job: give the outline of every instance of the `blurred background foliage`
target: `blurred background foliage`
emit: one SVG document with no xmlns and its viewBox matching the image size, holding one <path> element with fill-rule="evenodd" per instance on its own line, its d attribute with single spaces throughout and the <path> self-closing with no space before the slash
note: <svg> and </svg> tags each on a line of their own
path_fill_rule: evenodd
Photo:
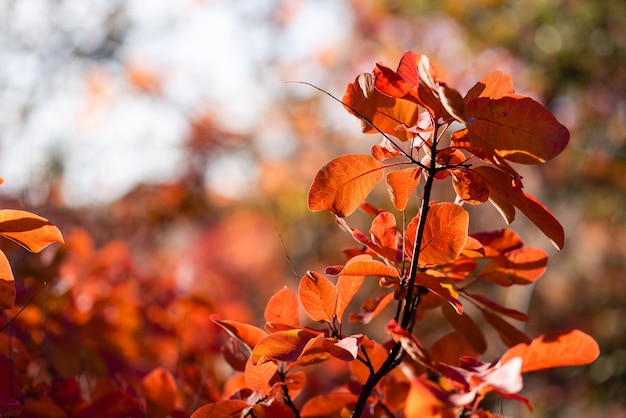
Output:
<svg viewBox="0 0 626 418">
<path fill-rule="evenodd" d="M 464 92 L 490 70 L 510 72 L 518 91 L 540 100 L 571 130 L 571 144 L 561 156 L 543 167 L 525 172 L 525 187 L 547 205 L 565 225 L 566 248 L 558 254 L 524 218 L 512 224 L 528 245 L 538 245 L 550 252 L 548 273 L 532 288 L 499 295 L 510 306 L 529 311 L 533 319 L 526 329 L 531 337 L 550 330 L 577 327 L 590 333 L 600 342 L 602 357 L 589 367 L 566 369 L 528 376 L 524 393 L 536 406 L 534 417 L 624 417 L 626 412 L 626 158 L 626 2 L 585 0 L 343 1 L 270 0 L 262 2 L 194 0 L 167 3 L 172 19 L 158 19 L 130 1 L 86 2 L 63 0 L 27 1 L 38 14 L 29 15 L 21 1 L 8 1 L 1 6 L 0 53 L 6 69 L 0 71 L 0 150 L 4 155 L 0 172 L 5 181 L 1 206 L 23 208 L 50 218 L 65 234 L 69 245 L 46 252 L 40 260 L 1 244 L 10 256 L 19 285 L 18 304 L 38 294 L 20 317 L 33 345 L 48 339 L 41 356 L 60 374 L 70 374 L 85 366 L 94 374 L 112 370 L 111 355 L 143 371 L 162 364 L 170 367 L 218 354 L 221 338 L 208 320 L 208 313 L 258 324 L 267 298 L 285 284 L 295 289 L 297 276 L 342 262 L 341 250 L 352 244 L 325 213 L 309 213 L 306 207 L 307 189 L 318 168 L 337 154 L 366 151 L 378 138 L 361 136 L 357 123 L 338 103 L 309 87 L 285 82 L 294 80 L 310 82 L 341 98 L 346 84 L 381 60 L 392 68 L 406 49 L 428 54 L 451 85 Z M 228 56 L 211 52 L 246 46 L 252 64 L 245 71 L 232 67 L 232 79 L 216 79 L 184 60 L 158 58 L 180 46 L 160 43 L 158 36 L 201 14 L 227 13 L 251 31 L 202 39 L 182 54 L 205 54 L 208 67 L 231 66 Z M 474 230 L 504 226 L 500 220 L 494 225 L 494 210 L 486 206 L 472 209 Z M 63 359 L 71 332 L 74 339 L 87 335 L 87 350 L 76 364 Z M 515 416 L 531 416 L 517 405 L 506 403 L 493 405 L 494 411 Z M 118 177 L 124 186 L 111 192 L 93 170 L 105 178 Z M 146 138 L 128 149 L 122 140 L 130 133 Z M 367 231 L 367 218 L 356 214 L 348 223 Z M 375 205 L 389 207 L 382 189 L 371 196 Z M 315 43 L 296 43 L 299 30 L 315 37 Z M 167 168 L 153 162 L 170 154 L 177 155 Z M 117 333 L 116 343 L 100 341 L 104 331 Z M 41 126 L 69 115 L 60 129 Z M 108 356 L 88 362 L 104 343 Z M 227 372 L 216 366 L 213 378 L 219 382 Z M 72 112 L 65 112 L 64 95 L 71 95 Z M 225 88 L 227 100 L 212 93 Z M 170 128 L 170 139 L 157 140 Z M 159 124 L 161 116 L 172 124 Z M 85 140 L 97 135 L 100 142 Z"/>
</svg>

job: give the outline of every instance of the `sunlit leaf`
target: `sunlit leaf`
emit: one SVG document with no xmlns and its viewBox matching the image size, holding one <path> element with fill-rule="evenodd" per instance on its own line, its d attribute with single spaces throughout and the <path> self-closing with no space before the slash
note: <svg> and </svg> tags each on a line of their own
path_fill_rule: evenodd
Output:
<svg viewBox="0 0 626 418">
<path fill-rule="evenodd" d="M 0 250 L 0 309 L 10 309 L 14 306 L 16 294 L 16 291 L 14 281 L 14 277 L 8 260 L 5 254 Z"/>
<path fill-rule="evenodd" d="M 491 259 L 484 267 L 478 275 L 479 278 L 495 283 L 502 286 L 510 286 L 516 284 L 520 285 L 533 283 L 536 280 L 543 274 L 547 266 L 548 258 L 547 254 L 542 249 L 534 247 L 522 247 Z"/>
<path fill-rule="evenodd" d="M 503 215 L 509 224 L 512 220 L 510 217 L 510 207 L 515 206 L 531 220 L 551 241 L 557 249 L 562 249 L 564 244 L 564 231 L 562 226 L 550 211 L 536 199 L 511 183 L 511 179 L 500 171 L 492 167 L 487 166 L 484 166 L 473 169 L 483 177 L 489 186 L 490 194 L 490 200 Z"/>
<path fill-rule="evenodd" d="M 252 352 L 251 359 L 253 365 L 273 360 L 288 362 L 294 362 L 305 351 L 307 347 L 313 344 L 318 340 L 324 338 L 323 334 L 312 332 L 302 328 L 300 329 L 292 329 L 283 331 L 279 331 L 269 335 L 255 346 Z"/>
<path fill-rule="evenodd" d="M 213 322 L 222 327 L 229 335 L 245 344 L 245 345 L 251 349 L 255 347 L 258 342 L 265 338 L 268 334 L 263 330 L 254 326 L 230 320 L 220 320 L 217 315 L 214 314 L 209 317 Z"/>
<path fill-rule="evenodd" d="M 404 412 L 405 418 L 449 418 L 458 417 L 458 409 L 444 401 L 446 395 L 440 387 L 429 381 L 418 378 L 411 379 L 411 387 L 407 397 Z"/>
<path fill-rule="evenodd" d="M 567 331 L 558 331 L 545 334 L 526 343 L 522 343 L 514 346 L 505 352 L 501 359 L 501 362 L 506 362 L 516 357 L 522 357 L 522 372 L 528 372 L 556 367 L 575 366 L 588 364 L 596 360 L 600 353 L 599 347 L 596 341 L 589 335 L 579 330 L 569 330 Z"/>
<path fill-rule="evenodd" d="M 338 297 L 336 311 L 337 319 L 341 322 L 346 309 L 360 288 L 364 280 L 364 275 L 340 275 L 337 281 L 336 287 L 338 292 Z"/>
<path fill-rule="evenodd" d="M 308 206 L 310 210 L 315 211 L 328 210 L 340 217 L 345 217 L 352 213 L 382 179 L 384 165 L 368 155 L 360 154 L 351 154 L 339 157 L 332 160 L 318 171 L 309 191 Z"/>
<path fill-rule="evenodd" d="M 316 321 L 327 321 L 331 323 L 337 311 L 338 291 L 335 285 L 325 277 L 313 271 L 309 271 L 301 278 L 299 289 L 299 297 L 303 308 L 310 318 Z"/>
<path fill-rule="evenodd" d="M 330 418 L 343 417 L 343 412 L 349 413 L 354 407 L 358 399 L 357 395 L 347 392 L 342 393 L 331 393 L 312 397 L 304 404 L 300 412 L 300 416 L 303 418 Z"/>
<path fill-rule="evenodd" d="M 246 362 L 244 375 L 247 386 L 252 390 L 264 393 L 268 390 L 270 386 L 269 383 L 272 378 L 278 369 L 278 367 L 276 363 L 270 361 L 264 362 L 259 362 L 255 364 L 252 363 L 252 356 Z"/>
<path fill-rule="evenodd" d="M 394 293 L 386 293 L 373 298 L 366 299 L 361 306 L 356 312 L 351 313 L 349 318 L 351 322 L 360 322 L 366 324 L 368 323 L 384 310 L 394 299 Z"/>
<path fill-rule="evenodd" d="M 347 276 L 380 276 L 399 277 L 399 272 L 397 268 L 385 264 L 377 260 L 367 259 L 367 255 L 355 257 L 349 260 L 341 271 L 340 276 L 344 275 Z"/>
<path fill-rule="evenodd" d="M 298 327 L 299 322 L 298 315 L 298 303 L 297 296 L 290 290 L 286 286 L 270 298 L 266 306 L 264 313 L 265 322 L 272 324 L 282 324 L 294 327 Z"/>
<path fill-rule="evenodd" d="M 470 101 L 467 106 L 467 112 L 472 119 L 472 123 L 468 124 L 469 134 L 468 140 L 476 147 L 485 149 L 485 143 L 501 157 L 515 163 L 532 164 L 543 163 L 550 160 L 562 152 L 569 141 L 569 131 L 557 121 L 553 114 L 539 103 L 528 97 L 517 95 L 509 95 L 495 99 L 480 97 Z"/>
<path fill-rule="evenodd" d="M 482 97 L 496 99 L 515 93 L 514 86 L 510 75 L 500 71 L 494 71 L 486 76 L 477 83 L 469 90 L 464 99 L 468 103 L 475 98 Z"/>
<path fill-rule="evenodd" d="M 460 168 L 448 170 L 452 175 L 453 186 L 460 199 L 469 204 L 479 204 L 489 200 L 489 189 L 484 180 L 470 169 L 463 169 Z"/>
<path fill-rule="evenodd" d="M 472 237 L 476 239 L 482 244 L 485 251 L 485 257 L 494 257 L 514 250 L 523 247 L 523 242 L 520 236 L 516 232 L 511 229 L 506 228 L 476 233 L 471 234 Z"/>
<path fill-rule="evenodd" d="M 396 137 L 402 141 L 409 141 L 413 136 L 405 128 L 415 126 L 418 118 L 418 105 L 412 101 L 391 97 L 383 94 L 375 88 L 373 74 L 365 73 L 358 75 L 354 82 L 348 85 L 342 99 L 348 111 L 358 117 L 361 121 L 362 131 L 366 133 L 379 133 L 375 126 L 383 132 Z M 367 119 L 363 119 L 361 115 Z"/>
<path fill-rule="evenodd" d="M 14 241 L 32 252 L 39 252 L 51 243 L 63 243 L 63 238 L 59 230 L 46 219 L 32 213 L 19 210 L 14 210 L 4 209 L 0 211 L 0 234 Z"/>
<path fill-rule="evenodd" d="M 469 214 L 461 206 L 447 202 L 431 204 L 426 221 L 419 258 L 419 266 L 445 264 L 452 263 L 458 258 L 466 243 L 468 234 Z M 413 245 L 416 238 L 416 224 L 420 215 L 411 221 L 406 231 L 407 248 L 411 256 Z"/>
<path fill-rule="evenodd" d="M 248 403 L 242 400 L 230 399 L 207 404 L 201 407 L 194 412 L 192 414 L 190 418 L 231 418 L 240 416 L 241 411 L 251 406 Z"/>
<path fill-rule="evenodd" d="M 175 407 L 178 394 L 178 389 L 176 381 L 172 373 L 162 367 L 158 367 L 146 375 L 141 382 L 141 387 L 146 403 L 146 412 L 148 416 L 158 418 L 165 418 L 170 416 Z"/>
<path fill-rule="evenodd" d="M 408 202 L 418 185 L 420 180 L 422 169 L 418 167 L 411 167 L 400 170 L 388 172 L 385 178 L 390 196 L 395 208 L 401 211 L 405 210 Z"/>
</svg>

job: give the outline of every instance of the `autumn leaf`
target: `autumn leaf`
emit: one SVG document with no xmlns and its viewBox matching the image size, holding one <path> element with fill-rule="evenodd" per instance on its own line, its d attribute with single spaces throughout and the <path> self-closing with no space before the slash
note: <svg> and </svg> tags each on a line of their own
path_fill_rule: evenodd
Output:
<svg viewBox="0 0 626 418">
<path fill-rule="evenodd" d="M 449 285 L 440 282 L 438 278 L 425 273 L 421 273 L 417 272 L 416 277 L 415 284 L 425 287 L 437 295 L 448 301 L 458 314 L 463 313 L 463 306 L 457 298 L 457 292 Z"/>
<path fill-rule="evenodd" d="M 452 263 L 458 258 L 466 243 L 468 234 L 469 214 L 461 206 L 447 202 L 432 204 L 427 216 L 419 257 L 419 266 L 447 264 Z M 412 256 L 413 244 L 416 238 L 416 229 L 419 215 L 411 221 L 406 231 L 406 247 L 409 252 L 409 256 Z"/>
<path fill-rule="evenodd" d="M 490 200 L 495 207 L 500 211 L 507 223 L 511 223 L 514 219 L 515 213 L 513 207 L 517 207 L 530 220 L 548 237 L 557 249 L 562 249 L 564 244 L 564 231 L 562 226 L 553 214 L 542 204 L 535 198 L 512 184 L 511 178 L 497 169 L 487 166 L 473 168 L 487 183 L 490 191 Z"/>
<path fill-rule="evenodd" d="M 515 89 L 510 75 L 500 71 L 495 71 L 490 73 L 478 82 L 469 90 L 464 99 L 467 104 L 474 99 L 481 97 L 495 99 L 515 93 Z"/>
<path fill-rule="evenodd" d="M 315 321 L 325 321 L 332 323 L 337 310 L 338 291 L 335 285 L 325 277 L 313 271 L 308 271 L 302 278 L 300 282 L 299 291 L 300 301 L 305 312 Z"/>
<path fill-rule="evenodd" d="M 338 292 L 338 297 L 336 309 L 336 317 L 341 324 L 344 313 L 349 304 L 360 288 L 364 280 L 364 276 L 360 275 L 355 276 L 353 275 L 340 275 L 337 281 L 336 287 Z"/>
<path fill-rule="evenodd" d="M 323 334 L 301 328 L 299 329 L 292 329 L 283 331 L 279 331 L 269 335 L 258 343 L 253 350 L 250 358 L 253 365 L 257 365 L 272 360 L 288 362 L 295 362 L 306 349 L 319 340 L 324 338 Z"/>
<path fill-rule="evenodd" d="M 0 234 L 12 240 L 32 252 L 39 252 L 51 243 L 63 243 L 63 238 L 59 230 L 46 219 L 26 211 L 4 209 L 0 211 Z"/>
<path fill-rule="evenodd" d="M 447 170 L 452 176 L 453 186 L 460 199 L 465 202 L 471 204 L 479 204 L 485 202 L 489 199 L 489 189 L 487 184 L 480 176 L 470 169 L 458 168 Z"/>
<path fill-rule="evenodd" d="M 429 351 L 431 358 L 435 361 L 445 363 L 454 366 L 459 366 L 461 357 L 468 356 L 475 357 L 479 354 L 474 348 L 470 342 L 466 339 L 464 335 L 457 331 L 446 334 L 433 343 Z"/>
<path fill-rule="evenodd" d="M 501 286 L 510 286 L 516 284 L 522 285 L 532 283 L 538 279 L 544 272 L 547 266 L 548 258 L 547 254 L 542 249 L 534 247 L 522 247 L 506 253 L 501 256 L 493 257 L 483 268 L 477 277 L 497 284 Z"/>
<path fill-rule="evenodd" d="M 213 314 L 209 317 L 212 321 L 221 327 L 230 335 L 243 343 L 251 350 L 263 339 L 268 335 L 265 331 L 255 326 L 230 320 L 220 320 L 218 316 Z"/>
<path fill-rule="evenodd" d="M 319 170 L 310 188 L 308 198 L 308 206 L 311 211 L 319 211 L 327 209 L 339 217 L 345 217 L 352 213 L 365 199 L 370 192 L 382 179 L 384 165 L 368 155 L 360 154 L 351 154 L 335 158 Z"/>
<path fill-rule="evenodd" d="M 394 299 L 394 293 L 386 293 L 373 298 L 369 298 L 365 300 L 357 311 L 350 314 L 349 319 L 352 322 L 360 322 L 364 324 L 367 324 L 386 308 Z"/>
<path fill-rule="evenodd" d="M 146 401 L 146 412 L 148 416 L 158 418 L 164 418 L 169 417 L 177 404 L 178 388 L 175 378 L 169 371 L 162 367 L 158 367 L 146 375 L 141 382 L 141 388 Z"/>
<path fill-rule="evenodd" d="M 411 196 L 419 184 L 422 169 L 418 167 L 411 167 L 400 170 L 394 171 L 387 173 L 385 179 L 392 202 L 395 208 L 401 211 L 405 210 L 408 202 Z"/>
<path fill-rule="evenodd" d="M 270 361 L 264 362 L 260 362 L 256 364 L 252 364 L 252 357 L 249 357 L 246 363 L 244 374 L 246 383 L 250 389 L 264 393 L 268 391 L 270 387 L 270 381 L 278 369 L 278 367 L 276 363 Z"/>
<path fill-rule="evenodd" d="M 192 413 L 191 418 L 230 418 L 238 416 L 245 409 L 251 407 L 248 403 L 242 400 L 234 399 L 229 399 L 211 403 L 209 403 L 204 405 Z"/>
<path fill-rule="evenodd" d="M 418 105 L 412 101 L 391 97 L 383 94 L 377 90 L 374 84 L 374 75 L 365 73 L 357 76 L 354 82 L 348 85 L 342 99 L 348 111 L 360 119 L 363 133 L 376 133 L 380 131 L 393 136 L 404 142 L 410 140 L 415 135 L 408 132 L 406 128 L 416 125 L 418 118 Z"/>
<path fill-rule="evenodd" d="M 16 294 L 14 279 L 10 264 L 5 254 L 0 250 L 0 308 L 5 309 L 10 309 L 14 306 Z"/>
<path fill-rule="evenodd" d="M 300 412 L 300 416 L 303 418 L 323 418 L 340 417 L 344 416 L 344 411 L 347 415 L 352 410 L 357 401 L 358 396 L 352 393 L 347 392 L 337 393 L 338 392 L 314 396 L 304 404 Z"/>
<path fill-rule="evenodd" d="M 567 331 L 558 331 L 545 334 L 526 343 L 521 343 L 514 346 L 505 352 L 501 359 L 502 364 L 514 358 L 518 357 L 522 357 L 522 373 L 545 369 L 569 366 L 576 366 L 588 364 L 596 360 L 600 353 L 599 347 L 596 341 L 589 335 L 579 330 L 569 330 Z"/>
<path fill-rule="evenodd" d="M 460 315 L 449 304 L 444 304 L 442 307 L 442 311 L 447 321 L 454 329 L 454 330 L 463 335 L 474 351 L 478 354 L 483 354 L 487 348 L 487 343 L 482 331 L 470 316 L 465 313 Z"/>
<path fill-rule="evenodd" d="M 520 343 L 528 343 L 532 340 L 526 334 L 515 327 L 498 315 L 481 308 L 481 312 L 486 321 L 497 331 L 502 341 L 510 347 Z"/>
<path fill-rule="evenodd" d="M 525 314 L 519 311 L 512 309 L 504 307 L 500 305 L 488 298 L 484 296 L 463 291 L 463 295 L 467 297 L 475 303 L 477 302 L 483 307 L 508 317 L 521 321 L 525 322 L 529 322 L 530 318 Z"/>
<path fill-rule="evenodd" d="M 266 306 L 264 313 L 264 317 L 266 322 L 273 325 L 277 324 L 281 324 L 293 327 L 298 327 L 299 322 L 298 315 L 298 301 L 296 295 L 286 287 L 284 287 L 270 298 Z"/>
</svg>

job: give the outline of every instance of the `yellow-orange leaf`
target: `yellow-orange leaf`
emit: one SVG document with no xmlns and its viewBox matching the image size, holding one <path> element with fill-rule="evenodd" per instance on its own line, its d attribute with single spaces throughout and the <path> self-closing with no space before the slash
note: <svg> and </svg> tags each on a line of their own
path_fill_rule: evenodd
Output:
<svg viewBox="0 0 626 418">
<path fill-rule="evenodd" d="M 0 234 L 14 241 L 32 252 L 39 252 L 51 243 L 63 243 L 63 238 L 59 230 L 46 219 L 26 211 L 5 209 L 0 211 Z"/>
<path fill-rule="evenodd" d="M 327 321 L 332 323 L 337 310 L 338 291 L 335 285 L 325 277 L 313 271 L 308 271 L 302 278 L 300 282 L 299 291 L 300 301 L 304 310 L 315 321 Z"/>
<path fill-rule="evenodd" d="M 0 250 L 0 308 L 5 309 L 10 309 L 14 306 L 16 293 L 13 274 L 8 260 L 5 254 Z"/>
<path fill-rule="evenodd" d="M 296 295 L 286 287 L 284 287 L 270 298 L 266 306 L 264 313 L 265 322 L 272 324 L 281 324 L 294 327 L 298 327 L 299 322 L 298 317 L 298 301 Z"/>
<path fill-rule="evenodd" d="M 403 211 L 406 207 L 409 199 L 419 184 L 422 168 L 411 167 L 405 169 L 389 172 L 385 178 L 390 196 L 393 204 L 398 210 Z"/>
<path fill-rule="evenodd" d="M 534 339 L 528 344 L 519 344 L 512 347 L 502 356 L 501 361 L 503 363 L 515 357 L 520 357 L 523 359 L 522 368 L 522 372 L 528 372 L 556 367 L 575 366 L 588 364 L 596 360 L 600 353 L 599 347 L 596 341 L 589 335 L 579 330 L 569 330 L 548 333 Z"/>
<path fill-rule="evenodd" d="M 328 210 L 340 217 L 344 217 L 352 213 L 365 199 L 370 192 L 382 178 L 384 165 L 370 156 L 363 154 L 351 154 L 335 158 L 319 170 L 310 188 L 308 198 L 308 207 L 312 211 Z"/>
</svg>

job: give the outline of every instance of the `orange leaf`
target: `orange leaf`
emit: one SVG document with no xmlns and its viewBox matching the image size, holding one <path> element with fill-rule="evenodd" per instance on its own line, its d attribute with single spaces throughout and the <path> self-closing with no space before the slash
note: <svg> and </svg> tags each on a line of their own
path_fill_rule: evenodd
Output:
<svg viewBox="0 0 626 418">
<path fill-rule="evenodd" d="M 394 293 L 387 293 L 374 298 L 366 299 L 358 311 L 351 313 L 349 318 L 351 322 L 360 322 L 366 324 L 368 323 L 384 310 L 394 299 Z"/>
<path fill-rule="evenodd" d="M 325 277 L 313 271 L 308 271 L 302 278 L 300 282 L 299 291 L 300 301 L 307 314 L 315 321 L 326 321 L 332 323 L 337 310 L 338 292 L 336 286 Z"/>
<path fill-rule="evenodd" d="M 419 257 L 419 266 L 447 264 L 454 262 L 459 256 L 465 245 L 468 234 L 469 214 L 461 206 L 447 202 L 431 205 L 427 218 L 421 245 L 421 249 Z M 410 239 L 406 249 L 412 249 L 416 233 L 412 232 L 416 227 L 418 216 L 411 221 L 413 225 L 410 235 L 407 227 L 407 238 Z"/>
<path fill-rule="evenodd" d="M 489 188 L 483 179 L 477 174 L 470 169 L 459 168 L 448 170 L 452 174 L 453 186 L 460 199 L 469 204 L 479 204 L 488 200 L 489 196 Z"/>
<path fill-rule="evenodd" d="M 490 200 L 501 213 L 509 224 L 514 218 L 514 210 L 511 214 L 511 209 L 514 205 L 527 216 L 551 241 L 557 249 L 562 249 L 564 244 L 564 231 L 562 226 L 550 211 L 531 195 L 523 192 L 521 188 L 515 187 L 512 183 L 511 178 L 499 170 L 488 166 L 477 167 L 473 170 L 481 175 L 488 185 L 490 190 Z"/>
<path fill-rule="evenodd" d="M 364 277 L 360 275 L 354 276 L 340 275 L 337 281 L 336 287 L 338 292 L 338 296 L 336 312 L 337 319 L 341 322 L 346 309 L 351 301 L 362 285 Z"/>
<path fill-rule="evenodd" d="M 269 382 L 275 374 L 278 369 L 278 367 L 276 363 L 270 361 L 264 362 L 260 362 L 256 364 L 252 364 L 252 358 L 250 357 L 246 362 L 244 375 L 246 383 L 251 390 L 266 393 L 270 388 Z"/>
<path fill-rule="evenodd" d="M 51 243 L 63 243 L 63 238 L 59 230 L 46 219 L 26 211 L 5 209 L 0 211 L 0 234 L 14 241 L 22 246 L 32 252 L 39 252 Z"/>
<path fill-rule="evenodd" d="M 161 367 L 158 367 L 150 372 L 142 379 L 141 384 L 142 391 L 146 400 L 146 414 L 151 417 L 159 418 L 160 417 L 165 418 L 171 415 L 176 406 L 178 393 L 178 389 L 176 381 L 173 375 L 167 370 Z"/>
<path fill-rule="evenodd" d="M 548 260 L 548 256 L 542 249 L 534 247 L 523 247 L 507 253 L 503 256 L 495 257 L 490 260 L 481 271 L 478 277 L 502 286 L 510 286 L 516 284 L 524 285 L 532 283 L 542 275 L 546 268 Z"/>
<path fill-rule="evenodd" d="M 372 74 L 364 73 L 356 77 L 355 81 L 347 86 L 342 100 L 348 111 L 360 119 L 363 133 L 379 133 L 375 126 L 385 133 L 396 137 L 403 142 L 412 139 L 413 135 L 405 128 L 414 126 L 418 119 L 418 108 L 417 104 L 408 100 L 387 96 L 378 91 L 374 85 L 374 78 Z"/>
<path fill-rule="evenodd" d="M 306 386 L 307 378 L 307 374 L 302 371 L 290 373 L 285 377 L 284 383 L 283 381 L 282 385 L 286 386 L 289 395 L 291 399 L 296 398 L 304 388 Z"/>
<path fill-rule="evenodd" d="M 0 250 L 0 309 L 9 309 L 13 308 L 15 301 L 16 293 L 13 274 L 8 260 L 5 254 Z"/>
<path fill-rule="evenodd" d="M 422 170 L 421 168 L 410 167 L 402 170 L 394 171 L 387 173 L 385 178 L 390 196 L 395 208 L 401 211 L 405 210 L 409 199 L 417 187 L 419 183 Z"/>
<path fill-rule="evenodd" d="M 358 399 L 357 395 L 350 393 L 330 393 L 330 394 L 314 396 L 305 403 L 302 408 L 300 414 L 301 418 L 327 418 L 344 417 L 344 412 L 348 414 L 352 410 Z"/>
<path fill-rule="evenodd" d="M 373 346 L 367 347 L 363 347 L 363 350 L 367 353 L 367 357 L 370 361 L 372 368 L 375 372 L 379 370 L 387 358 L 389 354 L 388 350 L 383 346 L 377 342 L 371 340 L 368 342 L 373 343 Z M 350 369 L 353 376 L 359 383 L 364 384 L 369 378 L 371 370 L 360 361 L 350 362 Z"/>
<path fill-rule="evenodd" d="M 452 366 L 460 366 L 461 362 L 460 359 L 465 356 L 475 357 L 480 354 L 473 347 L 461 332 L 454 331 L 443 336 L 433 343 L 433 344 L 429 350 L 429 354 L 434 361 L 445 363 Z"/>
<path fill-rule="evenodd" d="M 483 246 L 486 257 L 494 257 L 514 250 L 523 247 L 523 242 L 520 236 L 513 230 L 505 228 L 472 234 L 471 236 L 478 240 Z"/>
<path fill-rule="evenodd" d="M 190 418 L 229 418 L 238 417 L 242 411 L 250 406 L 248 403 L 242 400 L 230 399 L 207 404 L 202 406 L 193 413 Z"/>
<path fill-rule="evenodd" d="M 269 335 L 257 344 L 253 350 L 251 356 L 252 365 L 255 365 L 272 360 L 288 362 L 295 362 L 305 350 L 314 344 L 319 340 L 323 339 L 325 335 L 300 328 L 301 329 L 292 329 L 283 331 L 279 331 Z"/>
<path fill-rule="evenodd" d="M 384 257 L 394 261 L 397 252 L 398 238 L 398 230 L 395 217 L 389 212 L 384 211 L 379 213 L 373 221 L 369 232 L 374 243 L 387 250 L 389 257 Z"/>
<path fill-rule="evenodd" d="M 559 123 L 552 113 L 539 103 L 528 97 L 514 94 L 495 99 L 484 97 L 479 97 L 469 102 L 467 106 L 468 113 L 472 119 L 468 126 L 469 133 L 468 140 L 476 147 L 484 150 L 493 149 L 498 156 L 513 162 L 525 164 L 532 164 L 543 163 L 553 158 L 563 151 L 569 141 L 569 133 L 566 127 Z"/>
<path fill-rule="evenodd" d="M 298 327 L 299 323 L 298 314 L 298 301 L 296 295 L 286 287 L 284 287 L 270 298 L 266 306 L 264 313 L 265 322 L 272 324 L 282 324 L 294 327 Z"/>
<path fill-rule="evenodd" d="M 450 304 L 456 311 L 460 315 L 463 311 L 463 307 L 459 300 L 452 293 L 451 287 L 449 285 L 443 286 L 437 277 L 432 276 L 428 274 L 418 272 L 416 275 L 416 279 L 415 284 L 420 285 L 427 288 L 434 293 L 448 301 Z"/>
<path fill-rule="evenodd" d="M 372 260 L 370 255 L 360 255 L 349 260 L 339 274 L 347 276 L 373 276 L 399 277 L 399 271 L 394 267 L 385 264 L 377 260 Z"/>
<path fill-rule="evenodd" d="M 600 351 L 597 342 L 589 335 L 579 330 L 571 330 L 567 331 L 562 331 L 550 332 L 532 340 L 529 344 L 523 343 L 514 346 L 505 352 L 500 361 L 504 363 L 515 357 L 520 357 L 523 359 L 522 368 L 522 372 L 529 372 L 539 370 L 559 367 L 585 365 L 594 361 L 598 358 Z"/>
<path fill-rule="evenodd" d="M 500 71 L 494 71 L 486 76 L 477 83 L 469 90 L 464 99 L 467 103 L 476 98 L 483 97 L 494 99 L 498 99 L 504 96 L 513 94 L 515 91 L 510 75 Z"/>
<path fill-rule="evenodd" d="M 443 390 L 430 381 L 419 378 L 413 378 L 411 381 L 411 387 L 408 394 L 404 411 L 406 418 L 450 418 L 458 416 L 458 408 L 453 407 L 443 400 L 446 394 L 441 392 Z"/>
<path fill-rule="evenodd" d="M 351 154 L 335 158 L 319 170 L 309 190 L 308 207 L 312 211 L 328 210 L 340 217 L 348 216 L 362 203 L 370 192 L 382 178 L 384 165 L 368 155 L 360 154 Z"/>
<path fill-rule="evenodd" d="M 213 322 L 220 326 L 230 335 L 243 343 L 251 350 L 263 339 L 268 335 L 265 331 L 257 327 L 247 324 L 245 324 L 230 320 L 219 320 L 217 315 L 214 314 L 209 317 Z"/>
</svg>

